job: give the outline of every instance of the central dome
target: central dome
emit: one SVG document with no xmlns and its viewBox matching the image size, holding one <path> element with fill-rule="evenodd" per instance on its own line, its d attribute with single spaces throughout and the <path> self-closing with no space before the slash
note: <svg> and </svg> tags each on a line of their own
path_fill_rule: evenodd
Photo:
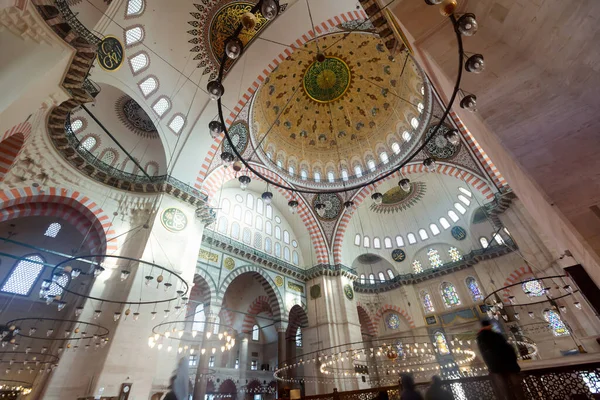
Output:
<svg viewBox="0 0 600 400">
<path fill-rule="evenodd" d="M 363 33 L 336 33 L 320 37 L 297 49 L 272 72 L 259 89 L 253 101 L 251 112 L 252 117 L 251 136 L 253 145 L 263 162 L 277 170 L 291 182 L 304 186 L 339 186 L 349 181 L 355 182 L 370 179 L 376 174 L 394 167 L 408 155 L 417 143 L 426 126 L 430 108 L 422 73 L 406 50 L 392 58 L 378 36 Z"/>
</svg>

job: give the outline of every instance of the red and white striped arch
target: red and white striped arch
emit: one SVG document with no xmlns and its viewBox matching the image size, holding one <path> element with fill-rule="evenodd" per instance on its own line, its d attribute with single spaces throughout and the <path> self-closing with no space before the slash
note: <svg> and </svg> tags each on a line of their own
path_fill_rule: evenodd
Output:
<svg viewBox="0 0 600 400">
<path fill-rule="evenodd" d="M 0 182 L 3 181 L 6 174 L 10 169 L 22 150 L 25 142 L 30 135 L 32 130 L 32 125 L 28 122 L 24 122 L 12 127 L 3 134 L 0 143 Z"/>
<path fill-rule="evenodd" d="M 43 194 L 36 188 L 24 187 L 0 191 L 0 214 L 3 221 L 21 216 L 29 216 L 37 214 L 47 216 L 55 216 L 59 218 L 66 216 L 77 224 L 78 229 L 86 225 L 82 220 L 73 216 L 68 210 L 74 209 L 87 219 L 89 226 L 96 233 L 89 238 L 97 241 L 91 243 L 92 248 L 96 249 L 101 253 L 109 254 L 117 251 L 118 247 L 111 220 L 96 203 L 79 192 L 56 188 L 47 188 Z"/>
<path fill-rule="evenodd" d="M 391 311 L 395 312 L 404 317 L 408 324 L 411 329 L 416 328 L 415 324 L 411 316 L 403 309 L 397 306 L 391 305 L 389 304 L 385 304 L 378 310 L 373 320 L 373 324 L 377 333 L 378 333 L 378 327 L 381 320 L 385 312 Z"/>
<path fill-rule="evenodd" d="M 377 330 L 366 308 L 362 306 L 360 302 L 357 302 L 357 309 L 359 317 L 359 320 L 361 328 L 361 335 L 373 337 L 377 336 Z"/>
<path fill-rule="evenodd" d="M 286 340 L 293 340 L 295 339 L 298 327 L 303 328 L 308 327 L 308 317 L 305 309 L 301 305 L 295 304 L 291 309 L 289 315 L 288 321 L 288 326 L 286 332 Z"/>
<path fill-rule="evenodd" d="M 529 278 L 533 278 L 533 272 L 530 266 L 526 265 L 519 268 L 512 272 L 506 280 L 503 285 L 504 287 L 520 282 L 524 279 Z M 508 298 L 511 294 L 511 289 L 503 289 L 503 298 L 504 302 L 508 302 Z"/>
<path fill-rule="evenodd" d="M 288 201 L 294 199 L 299 203 L 297 213 L 310 235 L 312 245 L 315 251 L 317 263 L 329 263 L 327 242 L 319 224 L 313 212 L 311 207 L 307 204 L 302 196 L 297 196 L 293 198 L 289 191 L 276 187 L 276 188 Z M 209 200 L 213 199 L 218 190 L 227 182 L 236 178 L 235 173 L 232 168 L 216 168 L 204 182 L 204 192 L 208 195 Z M 287 184 L 280 176 L 262 166 L 253 164 L 253 167 L 262 174 L 275 181 L 282 184 Z M 260 180 L 260 178 L 249 172 L 249 176 L 254 180 Z"/>
<path fill-rule="evenodd" d="M 255 318 L 259 313 L 264 313 L 271 317 L 273 316 L 273 314 L 269 300 L 268 296 L 258 296 L 249 306 L 246 314 L 243 321 L 242 328 L 242 332 L 247 333 L 251 333 L 254 324 L 256 324 L 256 320 Z"/>
<path fill-rule="evenodd" d="M 344 22 L 368 18 L 368 16 L 362 9 L 343 13 L 315 26 L 315 31 L 311 30 L 304 34 L 294 42 L 267 65 L 243 95 L 226 120 L 227 126 L 230 126 L 237 118 L 237 116 L 250 100 L 254 94 L 267 77 L 274 69 L 297 49 L 317 36 L 326 33 L 332 28 Z M 223 138 L 219 136 L 211 145 L 198 174 L 195 186 L 198 190 L 202 188 L 202 183 L 209 172 L 210 167 Z"/>
<path fill-rule="evenodd" d="M 472 188 L 480 192 L 484 196 L 486 200 L 490 200 L 494 198 L 494 193 L 490 185 L 483 178 L 455 165 L 446 164 L 442 162 L 438 163 L 436 172 L 461 179 L 468 183 Z M 344 213 L 338 225 L 335 236 L 333 246 L 334 264 L 342 263 L 342 247 L 345 234 L 353 214 L 351 213 Z M 354 196 L 353 200 L 355 209 L 359 207 L 365 199 L 369 197 L 375 190 L 375 186 L 377 186 L 392 179 L 399 179 L 399 172 L 391 175 L 374 185 L 370 185 L 365 187 Z M 421 161 L 406 165 L 401 169 L 401 173 L 406 176 L 417 173 L 423 173 L 427 172 Z"/>
</svg>

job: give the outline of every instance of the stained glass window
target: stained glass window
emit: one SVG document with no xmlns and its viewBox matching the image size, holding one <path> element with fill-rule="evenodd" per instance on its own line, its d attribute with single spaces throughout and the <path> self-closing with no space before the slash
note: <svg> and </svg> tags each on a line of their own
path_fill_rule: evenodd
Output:
<svg viewBox="0 0 600 400">
<path fill-rule="evenodd" d="M 399 339 L 395 341 L 395 345 L 396 349 L 397 352 L 399 357 L 403 357 L 404 355 L 404 351 L 402 342 Z"/>
<path fill-rule="evenodd" d="M 433 249 L 429 249 L 427 253 L 432 268 L 437 268 L 442 266 L 443 265 L 443 261 L 442 261 L 440 256 L 438 250 Z"/>
<path fill-rule="evenodd" d="M 38 255 L 31 255 L 17 262 L 1 290 L 2 292 L 23 295 L 29 295 L 30 292 L 42 271 L 44 259 Z"/>
<path fill-rule="evenodd" d="M 549 310 L 544 313 L 544 318 L 548 323 L 553 332 L 554 336 L 564 336 L 569 334 L 569 331 L 565 324 L 557 312 L 553 310 Z"/>
<path fill-rule="evenodd" d="M 478 284 L 475 278 L 471 277 L 467 277 L 466 284 L 468 289 L 471 294 L 472 297 L 475 302 L 483 300 L 483 296 L 480 289 Z"/>
<path fill-rule="evenodd" d="M 432 302 L 431 296 L 427 291 L 423 290 L 421 293 L 421 297 L 424 310 L 427 313 L 432 313 L 436 311 Z"/>
<path fill-rule="evenodd" d="M 442 355 L 446 355 L 450 353 L 450 352 L 445 336 L 441 331 L 437 331 L 434 335 L 435 343 L 436 346 L 439 354 Z"/>
<path fill-rule="evenodd" d="M 531 281 L 524 282 L 522 285 L 523 291 L 528 295 L 534 297 L 538 297 L 544 295 L 544 290 L 542 285 L 539 280 L 529 280 Z"/>
<path fill-rule="evenodd" d="M 449 254 L 451 261 L 455 262 L 461 260 L 462 258 L 462 256 L 457 248 L 453 247 L 452 246 L 449 250 Z"/>
<path fill-rule="evenodd" d="M 412 264 L 414 274 L 415 273 L 419 273 L 423 272 L 422 266 L 419 260 L 414 260 Z"/>
<path fill-rule="evenodd" d="M 441 286 L 442 297 L 446 306 L 446 307 L 450 307 L 460 305 L 460 300 L 457 293 L 456 289 L 453 284 L 448 282 L 444 282 Z"/>
<path fill-rule="evenodd" d="M 48 227 L 44 235 L 48 237 L 55 238 L 59 232 L 61 228 L 61 225 L 58 223 L 51 223 Z"/>
<path fill-rule="evenodd" d="M 386 326 L 390 329 L 396 330 L 399 329 L 400 325 L 400 319 L 398 314 L 394 313 L 390 313 L 385 317 L 386 322 Z"/>
</svg>

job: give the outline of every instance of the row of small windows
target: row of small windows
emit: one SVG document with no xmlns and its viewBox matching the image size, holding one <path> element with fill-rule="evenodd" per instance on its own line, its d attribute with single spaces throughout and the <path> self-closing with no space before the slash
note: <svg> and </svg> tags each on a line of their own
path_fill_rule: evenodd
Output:
<svg viewBox="0 0 600 400">
<path fill-rule="evenodd" d="M 459 297 L 455 286 L 449 282 L 443 282 L 440 286 L 440 293 L 443 303 L 447 309 L 449 308 L 460 305 L 461 301 Z M 477 281 L 474 277 L 469 277 L 464 281 L 469 294 L 474 302 L 478 302 L 482 301 L 484 297 Z M 426 290 L 421 290 L 420 295 L 421 302 L 425 313 L 427 314 L 435 312 L 435 307 L 433 303 L 431 294 Z"/>
<path fill-rule="evenodd" d="M 366 248 L 371 248 L 371 241 L 369 236 L 362 237 L 358 232 L 355 236 L 354 244 L 357 246 L 362 246 Z M 428 226 L 433 236 L 438 236 L 441 232 L 436 223 L 432 223 Z M 450 228 L 451 224 L 445 217 L 441 217 L 438 222 L 445 230 Z M 417 233 L 422 241 L 429 239 L 429 233 L 424 229 L 420 229 Z M 407 236 L 408 244 L 417 244 L 417 238 L 414 233 L 408 233 Z M 396 246 L 401 247 L 405 246 L 403 237 L 400 234 L 395 237 Z M 454 210 L 448 211 L 448 216 L 453 222 L 457 222 L 459 217 Z M 455 202 L 454 207 L 458 210 L 460 214 L 465 214 L 467 211 L 463 205 Z M 383 244 L 386 249 L 393 247 L 391 238 L 385 236 Z M 381 240 L 377 237 L 373 237 L 373 248 L 377 249 L 381 249 Z M 459 200 L 469 207 L 471 201 L 462 195 L 458 195 Z M 471 192 L 461 187 L 459 190 L 470 197 L 472 196 Z"/>
<path fill-rule="evenodd" d="M 492 236 L 494 241 L 499 245 L 501 245 L 506 244 L 504 240 L 498 233 L 494 233 Z M 480 237 L 479 240 L 480 244 L 483 249 L 488 248 L 490 244 L 487 238 L 485 237 Z"/>
<path fill-rule="evenodd" d="M 438 250 L 437 249 L 429 248 L 427 252 L 429 263 L 431 268 L 438 268 L 445 264 L 442 259 Z M 459 250 L 455 247 L 451 247 L 448 251 L 449 258 L 449 262 L 456 262 L 461 260 L 462 256 Z M 420 260 L 415 259 L 412 264 L 413 271 L 416 275 L 423 272 L 423 268 Z"/>
<path fill-rule="evenodd" d="M 378 279 L 380 283 L 386 282 L 386 276 L 381 270 L 378 274 Z M 373 284 L 377 283 L 374 273 L 370 273 L 368 278 L 369 282 L 369 284 Z M 387 276 L 390 280 L 394 278 L 394 272 L 390 269 L 389 268 L 386 272 Z M 360 278 L 360 282 L 361 284 L 365 284 L 367 283 L 367 279 L 365 274 L 361 274 Z"/>
</svg>

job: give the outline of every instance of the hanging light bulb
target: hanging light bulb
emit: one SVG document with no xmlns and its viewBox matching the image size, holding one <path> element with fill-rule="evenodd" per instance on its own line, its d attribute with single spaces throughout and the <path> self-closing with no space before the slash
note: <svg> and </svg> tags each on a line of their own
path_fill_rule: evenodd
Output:
<svg viewBox="0 0 600 400">
<path fill-rule="evenodd" d="M 213 353 L 211 354 L 215 354 L 216 352 L 216 348 L 212 348 L 211 352 Z"/>
<path fill-rule="evenodd" d="M 172 347 L 170 344 L 167 348 L 167 352 L 171 352 L 172 351 Z"/>
<path fill-rule="evenodd" d="M 124 281 L 130 276 L 131 272 L 127 270 L 122 270 L 120 275 L 120 279 L 122 282 Z"/>
<path fill-rule="evenodd" d="M 115 322 L 119 320 L 121 316 L 121 312 L 115 312 L 113 315 L 113 319 Z"/>
<path fill-rule="evenodd" d="M 516 320 L 520 320 L 520 316 L 519 312 L 516 312 L 515 311 L 514 316 Z"/>
<path fill-rule="evenodd" d="M 315 209 L 317 213 L 320 217 L 324 217 L 324 216 L 326 212 L 326 205 L 320 201 L 318 199 L 314 206 Z"/>
<path fill-rule="evenodd" d="M 224 88 L 220 81 L 216 80 L 212 81 L 210 81 L 207 85 L 207 90 L 211 99 L 215 101 L 220 99 L 224 93 Z"/>
<path fill-rule="evenodd" d="M 226 167 L 231 165 L 235 159 L 235 157 L 231 152 L 225 151 L 221 153 L 221 159 L 224 163 Z"/>
<path fill-rule="evenodd" d="M 225 350 L 225 346 L 221 346 L 221 352 L 224 352 Z"/>
<path fill-rule="evenodd" d="M 352 213 L 354 205 L 354 202 L 350 200 L 344 202 L 344 209 L 346 213 Z"/>
<path fill-rule="evenodd" d="M 169 309 L 165 309 L 167 310 L 164 310 L 164 313 L 163 318 L 168 318 L 170 314 L 170 310 Z"/>
<path fill-rule="evenodd" d="M 66 337 L 68 337 L 72 332 L 69 330 L 65 330 L 64 335 Z"/>
<path fill-rule="evenodd" d="M 178 333 L 178 337 L 181 338 L 182 338 L 183 334 L 184 334 L 184 330 L 180 330 Z"/>
<path fill-rule="evenodd" d="M 208 330 L 206 334 L 206 338 L 209 339 L 210 339 L 211 335 L 212 334 L 210 330 Z"/>
<path fill-rule="evenodd" d="M 251 182 L 251 178 L 249 176 L 245 175 L 241 175 L 238 179 L 239 183 L 240 183 L 240 187 L 242 190 L 246 190 L 248 186 Z"/>
<path fill-rule="evenodd" d="M 133 320 L 136 321 L 139 319 L 140 313 L 138 312 L 134 312 L 133 315 Z"/>
<path fill-rule="evenodd" d="M 298 201 L 294 200 L 290 200 L 288 203 L 288 207 L 291 214 L 295 214 L 299 205 Z"/>
<path fill-rule="evenodd" d="M 94 319 L 98 319 L 101 316 L 102 312 L 101 310 L 95 310 L 94 313 Z"/>
<path fill-rule="evenodd" d="M 204 348 L 201 349 L 201 354 L 204 355 L 206 351 L 206 349 Z"/>
<path fill-rule="evenodd" d="M 371 195 L 371 199 L 375 202 L 376 205 L 381 205 L 383 200 L 383 196 L 380 192 L 376 192 Z"/>
<path fill-rule="evenodd" d="M 144 279 L 145 279 L 145 285 L 148 286 L 154 278 L 154 277 L 150 275 L 146 275 Z"/>
<path fill-rule="evenodd" d="M 53 302 L 56 296 L 52 295 L 47 295 L 46 298 L 46 304 L 49 305 Z"/>
<path fill-rule="evenodd" d="M 434 159 L 432 158 L 426 158 L 423 162 L 424 167 L 425 167 L 428 172 L 434 172 L 436 169 L 436 164 Z"/>
<path fill-rule="evenodd" d="M 562 305 L 564 306 L 559 306 L 559 311 L 562 313 L 567 313 L 567 309 L 566 306 Z"/>
<path fill-rule="evenodd" d="M 210 134 L 213 139 L 215 139 L 224 131 L 222 123 L 219 121 L 216 120 L 209 122 L 209 126 L 208 124 Z"/>
<path fill-rule="evenodd" d="M 535 317 L 535 316 L 534 312 L 530 311 L 529 310 L 528 314 L 530 318 L 534 319 Z"/>
<path fill-rule="evenodd" d="M 93 274 L 96 279 L 104 270 L 105 272 L 105 268 L 99 265 L 96 265 L 94 268 Z"/>
<path fill-rule="evenodd" d="M 261 196 L 262 199 L 267 205 L 272 203 L 273 193 L 266 190 Z"/>
<path fill-rule="evenodd" d="M 477 97 L 472 94 L 468 94 L 464 96 L 460 102 L 460 107 L 467 110 L 472 112 L 476 111 L 477 101 Z"/>
<path fill-rule="evenodd" d="M 193 355 L 195 351 L 195 349 L 194 348 L 190 348 L 190 354 Z"/>
<path fill-rule="evenodd" d="M 71 278 L 74 279 L 75 279 L 81 274 L 82 270 L 78 268 L 75 268 L 71 270 Z"/>
<path fill-rule="evenodd" d="M 81 306 L 79 306 L 75 308 L 75 316 L 78 317 L 82 314 L 83 310 L 83 307 Z"/>
<path fill-rule="evenodd" d="M 156 311 L 152 311 L 151 314 L 151 319 L 154 320 L 155 320 L 157 313 Z"/>
<path fill-rule="evenodd" d="M 193 338 L 194 338 L 196 337 L 198 332 L 196 330 L 192 330 L 192 334 L 191 332 Z"/>
<path fill-rule="evenodd" d="M 278 14 L 279 12 L 279 7 L 278 3 L 274 0 L 263 0 L 261 7 L 261 13 L 265 19 L 270 20 L 274 19 Z"/>
<path fill-rule="evenodd" d="M 67 303 L 63 301 L 58 301 L 57 303 L 57 307 L 58 311 L 62 311 L 65 307 Z"/>
<path fill-rule="evenodd" d="M 471 13 L 466 13 L 459 18 L 457 22 L 458 24 L 458 28 L 459 32 L 465 36 L 473 36 L 477 32 L 478 28 L 478 24 L 475 15 Z"/>
<path fill-rule="evenodd" d="M 37 329 L 38 328 L 33 327 L 31 329 L 30 327 L 28 334 L 29 332 L 29 336 L 31 336 L 36 333 Z"/>
<path fill-rule="evenodd" d="M 50 287 L 53 281 L 46 279 L 42 281 L 41 289 L 44 290 L 48 290 Z"/>
<path fill-rule="evenodd" d="M 46 336 L 49 337 L 54 333 L 54 329 L 48 329 L 46 332 Z"/>
<path fill-rule="evenodd" d="M 465 68 L 468 72 L 477 73 L 481 73 L 485 68 L 484 59 L 482 55 L 480 54 L 475 54 L 471 56 L 470 56 L 465 63 Z"/>
<path fill-rule="evenodd" d="M 410 185 L 410 181 L 408 178 L 404 178 L 400 180 L 398 184 L 404 192 L 408 193 L 409 192 L 411 187 Z"/>
<path fill-rule="evenodd" d="M 459 144 L 460 142 L 460 138 L 457 130 L 455 128 L 444 133 L 444 137 L 450 144 L 455 146 Z"/>
<path fill-rule="evenodd" d="M 228 57 L 233 60 L 237 59 L 241 54 L 243 50 L 243 44 L 241 40 L 239 38 L 235 37 L 230 37 L 230 38 L 226 40 L 225 47 L 225 52 Z"/>
<path fill-rule="evenodd" d="M 574 305 L 577 309 L 581 310 L 582 308 L 582 306 L 580 302 L 576 301 L 575 303 L 574 301 Z"/>
</svg>

